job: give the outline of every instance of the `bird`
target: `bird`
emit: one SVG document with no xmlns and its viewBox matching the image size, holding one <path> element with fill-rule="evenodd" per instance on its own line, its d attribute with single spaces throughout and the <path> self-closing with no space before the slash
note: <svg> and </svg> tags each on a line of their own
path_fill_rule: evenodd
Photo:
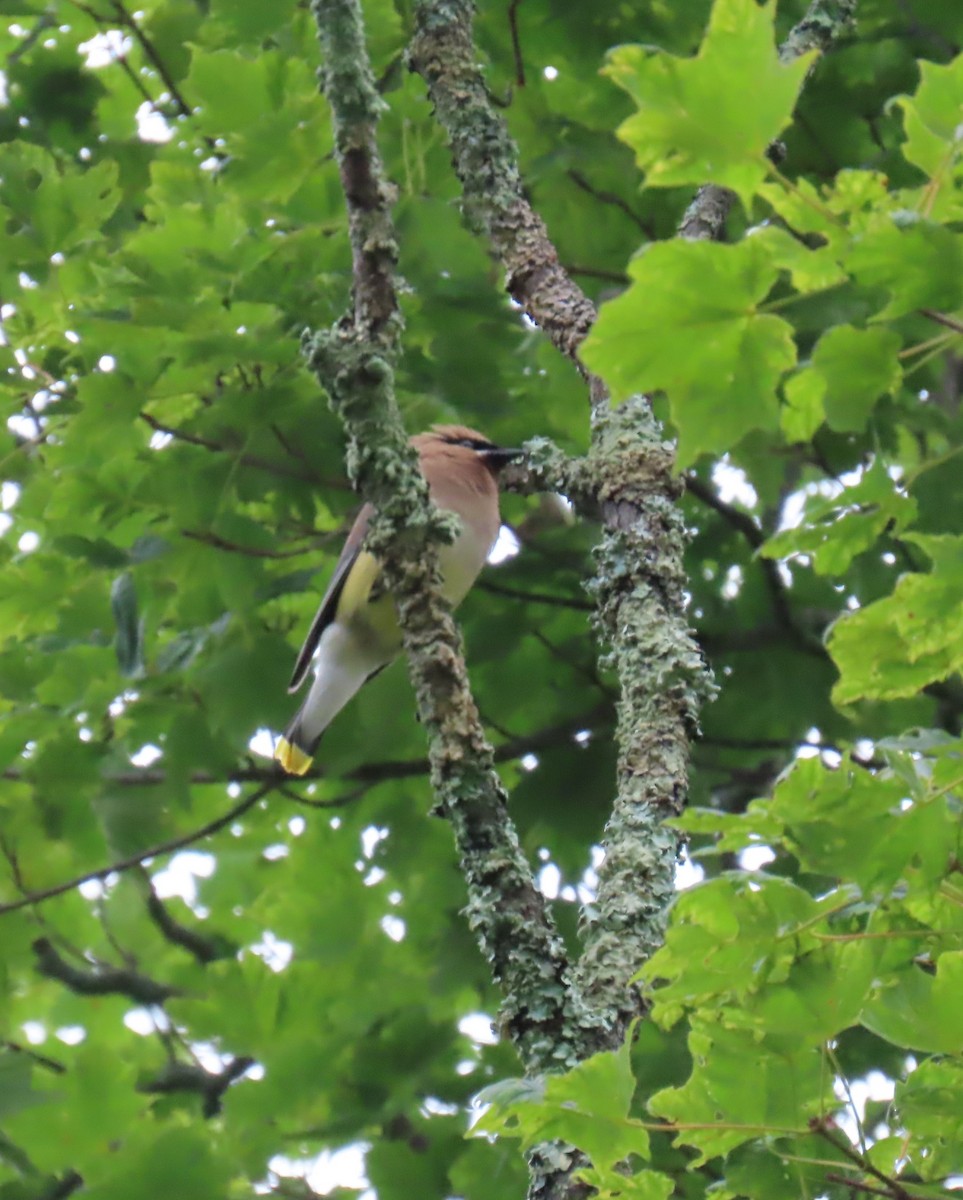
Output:
<svg viewBox="0 0 963 1200">
<path fill-rule="evenodd" d="M 316 659 L 315 675 L 305 699 L 275 745 L 274 757 L 286 773 L 301 776 L 309 770 L 323 732 L 361 686 L 393 661 L 401 651 L 402 639 L 392 598 L 382 586 L 380 562 L 362 546 L 374 509 L 367 502 L 358 513 L 294 666 L 288 692 L 298 692 Z M 503 467 L 523 454 L 522 450 L 502 448 L 471 428 L 444 424 L 410 438 L 433 501 L 441 509 L 455 514 L 460 520 L 460 531 L 453 543 L 439 548 L 443 595 L 454 607 L 462 600 L 474 582 L 495 543 L 500 527 L 498 476 Z"/>
</svg>

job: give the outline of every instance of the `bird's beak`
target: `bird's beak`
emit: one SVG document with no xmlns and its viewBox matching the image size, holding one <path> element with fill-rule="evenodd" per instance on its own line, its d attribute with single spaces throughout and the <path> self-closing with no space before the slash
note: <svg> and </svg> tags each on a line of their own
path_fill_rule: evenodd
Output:
<svg viewBox="0 0 963 1200">
<path fill-rule="evenodd" d="M 494 470 L 505 466 L 509 463 L 524 456 L 524 450 L 517 448 L 508 448 L 495 447 L 477 451 L 479 457 Z"/>
</svg>

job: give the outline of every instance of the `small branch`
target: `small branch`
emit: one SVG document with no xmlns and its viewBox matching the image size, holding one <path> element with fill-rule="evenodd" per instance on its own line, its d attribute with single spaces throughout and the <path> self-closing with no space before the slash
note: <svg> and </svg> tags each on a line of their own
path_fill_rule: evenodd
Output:
<svg viewBox="0 0 963 1200">
<path fill-rule="evenodd" d="M 522 0 L 511 0 L 508 10 L 508 17 L 515 68 L 515 81 L 518 87 L 526 87 L 526 81 L 524 64 L 517 22 L 517 11 Z"/>
<path fill-rule="evenodd" d="M 115 61 L 142 98 L 155 112 L 159 111 L 159 106 L 142 80 L 130 63 L 126 55 L 120 53 Z"/>
<path fill-rule="evenodd" d="M 825 54 L 841 36 L 853 29 L 858 0 L 813 0 L 806 12 L 799 22 L 792 28 L 779 49 L 780 61 L 787 63 L 813 50 Z"/>
<path fill-rule="evenodd" d="M 705 240 L 722 241 L 724 234 L 726 221 L 737 194 L 726 188 L 711 184 L 707 184 L 699 188 L 694 199 L 685 212 L 679 227 L 679 235 L 686 240 Z"/>
<path fill-rule="evenodd" d="M 146 906 L 149 917 L 168 942 L 186 950 L 199 962 L 204 965 L 230 955 L 233 949 L 224 939 L 209 937 L 178 922 L 170 913 L 158 895 L 146 872 L 144 873 L 147 890 Z"/>
<path fill-rule="evenodd" d="M 65 1200 L 84 1185 L 84 1178 L 75 1170 L 68 1170 L 64 1175 L 51 1181 L 50 1186 L 39 1194 L 36 1200 Z"/>
<path fill-rule="evenodd" d="M 493 109 L 473 44 L 471 0 L 419 0 L 415 9 L 415 32 L 409 47 L 408 64 L 425 80 L 436 115 L 448 134 L 455 171 L 462 185 L 465 211 L 470 223 L 486 234 L 505 272 L 508 292 L 553 343 L 589 379 L 578 358 L 578 349 L 595 320 L 595 308 L 564 271 L 542 220 L 524 196 L 516 148 L 501 117 Z M 607 392 L 599 379 L 592 378 L 593 398 L 598 405 L 607 405 Z"/>
<path fill-rule="evenodd" d="M 122 26 L 128 29 L 141 47 L 146 57 L 157 71 L 181 116 L 191 116 L 193 110 L 182 95 L 169 70 L 154 46 L 132 14 L 128 12 L 120 0 L 113 0 L 112 6 Z"/>
<path fill-rule="evenodd" d="M 857 1166 L 860 1170 L 878 1180 L 885 1188 L 882 1194 L 890 1196 L 894 1200 L 919 1200 L 897 1181 L 891 1178 L 879 1169 L 868 1159 L 854 1148 L 846 1138 L 834 1136 L 829 1127 L 826 1118 L 814 1118 L 810 1123 L 810 1129 L 825 1140 Z M 852 1181 L 846 1181 L 852 1186 Z"/>
<path fill-rule="evenodd" d="M 302 556 L 313 548 L 306 546 L 288 550 L 272 550 L 259 547 L 242 545 L 228 540 L 213 532 L 196 530 L 182 529 L 180 532 L 183 537 L 205 544 L 210 545 L 218 549 L 251 557 L 273 559 L 288 559 Z"/>
<path fill-rule="evenodd" d="M 959 334 L 963 334 L 963 323 L 957 319 L 932 309 L 924 308 L 919 310 L 923 316 Z"/>
<path fill-rule="evenodd" d="M 828 652 L 820 639 L 798 625 L 777 563 L 771 559 L 756 555 L 755 560 L 763 574 L 776 620 L 801 650 L 810 655 L 828 661 Z M 684 479 L 686 490 L 720 515 L 741 535 L 753 551 L 757 551 L 767 539 L 763 530 L 751 515 L 719 498 L 713 488 L 690 472 Z"/>
<path fill-rule="evenodd" d="M 168 1094 L 180 1092 L 194 1093 L 202 1097 L 202 1113 L 205 1118 L 212 1118 L 221 1111 L 223 1094 L 233 1082 L 242 1076 L 256 1061 L 252 1056 L 240 1056 L 230 1060 L 219 1073 L 210 1072 L 198 1064 L 170 1061 L 155 1078 L 139 1083 L 136 1090 L 144 1094 Z"/>
<path fill-rule="evenodd" d="M 616 207 L 626 215 L 649 240 L 653 240 L 653 230 L 631 207 L 621 196 L 616 193 L 605 190 L 598 189 L 592 185 L 583 173 L 571 167 L 565 174 L 584 192 L 604 204 Z"/>
<path fill-rule="evenodd" d="M 238 455 L 233 447 L 212 440 L 163 423 L 146 411 L 141 411 L 138 416 L 154 431 L 169 436 L 174 440 L 201 448 L 213 453 L 222 453 L 236 456 L 237 461 L 242 465 L 286 478 L 290 478 L 313 483 L 323 482 L 326 487 L 344 487 L 344 482 L 333 480 L 322 480 L 314 470 L 299 470 L 262 457 L 243 453 Z"/>
<path fill-rule="evenodd" d="M 539 592 L 532 592 L 483 581 L 476 586 L 481 590 L 497 595 L 526 602 L 587 612 L 593 611 L 594 607 L 590 602 L 573 597 L 558 596 Z"/>
<path fill-rule="evenodd" d="M 48 938 L 39 938 L 31 944 L 37 959 L 35 967 L 39 974 L 63 983 L 68 989 L 79 995 L 94 996 L 113 994 L 125 995 L 136 1002 L 145 1006 L 160 1005 L 179 993 L 178 989 L 158 982 L 132 969 L 101 965 L 88 969 L 82 969 L 65 962 Z"/>
<path fill-rule="evenodd" d="M 552 748 L 562 744 L 587 723 L 598 719 L 598 710 L 593 710 L 585 715 L 503 743 L 495 748 L 494 757 L 497 763 L 513 761 L 529 753 Z M 383 782 L 428 775 L 432 766 L 427 758 L 364 763 L 339 777 L 347 780 L 360 782 L 366 787 Z M 264 766 L 249 766 L 232 772 L 226 777 L 219 777 L 207 772 L 195 772 L 189 777 L 192 785 L 240 783 L 270 783 L 273 789 L 283 792 L 274 765 L 268 764 Z M 147 769 L 111 774 L 105 777 L 113 786 L 136 787 L 162 786 L 169 780 L 165 770 Z M 353 791 L 326 801 L 312 801 L 315 807 L 341 807 L 357 798 L 361 791 Z M 301 777 L 305 783 L 331 778 L 323 769 L 316 768 Z M 5 768 L 0 774 L 1 779 L 18 782 L 25 778 L 23 772 L 13 768 Z M 145 852 L 145 858 L 159 852 L 155 850 Z M 104 868 L 103 874 L 109 874 L 114 868 Z M 81 880 L 101 877 L 96 873 Z M 6 910 L 0 904 L 0 915 Z"/>
<path fill-rule="evenodd" d="M 4 1039 L 0 1041 L 0 1047 L 9 1052 L 21 1054 L 29 1058 L 38 1065 L 56 1074 L 63 1074 L 68 1070 L 65 1064 L 40 1053 L 30 1047 L 26 1047 L 18 1043 Z"/>
<path fill-rule="evenodd" d="M 251 808 L 283 780 L 276 770 L 271 779 L 231 807 L 225 814 L 189 833 L 170 838 L 127 857 L 93 870 L 88 871 L 62 883 L 28 893 L 16 900 L 0 904 L 0 915 L 22 909 L 68 892 L 89 881 L 102 880 L 112 874 L 118 874 L 137 866 L 150 859 L 179 850 L 217 832 L 232 823 Z"/>
</svg>

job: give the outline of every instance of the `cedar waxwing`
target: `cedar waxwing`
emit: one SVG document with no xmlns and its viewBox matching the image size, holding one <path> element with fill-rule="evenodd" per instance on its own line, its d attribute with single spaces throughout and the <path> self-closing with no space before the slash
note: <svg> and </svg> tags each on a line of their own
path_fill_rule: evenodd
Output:
<svg viewBox="0 0 963 1200">
<path fill-rule="evenodd" d="M 323 731 L 366 681 L 393 661 L 403 647 L 394 603 L 379 585 L 380 565 L 373 555 L 361 548 L 373 509 L 365 503 L 352 526 L 330 582 L 296 662 L 288 691 L 294 692 L 301 686 L 317 651 L 316 673 L 306 698 L 276 745 L 275 757 L 287 773 L 302 775 L 308 770 Z M 454 543 L 439 548 L 444 597 L 454 606 L 462 600 L 482 568 L 496 540 L 500 526 L 497 479 L 498 471 L 522 451 L 499 448 L 476 432 L 465 427 L 443 425 L 412 438 L 434 504 L 460 517 L 461 529 Z"/>
</svg>

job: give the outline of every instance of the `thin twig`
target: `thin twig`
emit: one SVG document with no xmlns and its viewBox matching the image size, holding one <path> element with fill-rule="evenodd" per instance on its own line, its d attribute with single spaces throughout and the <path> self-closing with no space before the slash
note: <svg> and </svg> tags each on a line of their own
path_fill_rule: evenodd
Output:
<svg viewBox="0 0 963 1200">
<path fill-rule="evenodd" d="M 564 263 L 562 268 L 570 275 L 580 275 L 623 286 L 627 286 L 631 281 L 630 276 L 623 271 L 610 270 L 593 266 Z"/>
<path fill-rule="evenodd" d="M 797 646 L 808 654 L 821 659 L 828 659 L 828 653 L 822 642 L 810 632 L 802 628 L 797 624 L 789 599 L 787 589 L 780 574 L 778 564 L 770 558 L 756 556 L 756 561 L 763 575 L 769 593 L 774 614 L 780 625 L 790 636 Z M 685 477 L 686 490 L 722 516 L 745 540 L 755 552 L 768 540 L 763 530 L 751 515 L 721 499 L 712 487 L 690 472 Z"/>
<path fill-rule="evenodd" d="M 826 1183 L 842 1183 L 844 1188 L 848 1188 L 853 1192 L 864 1192 L 868 1195 L 875 1196 L 907 1196 L 908 1200 L 926 1200 L 925 1196 L 918 1195 L 914 1192 L 909 1192 L 901 1187 L 896 1194 L 891 1187 L 879 1188 L 873 1183 L 867 1183 L 862 1180 L 856 1180 L 850 1175 L 837 1175 L 835 1171 L 826 1171 Z"/>
<path fill-rule="evenodd" d="M 604 204 L 616 207 L 626 215 L 649 240 L 654 239 L 654 231 L 648 223 L 634 211 L 624 198 L 616 193 L 610 191 L 599 189 L 592 185 L 582 172 L 574 168 L 570 168 L 566 173 L 571 180 L 584 192 Z"/>
<path fill-rule="evenodd" d="M 508 17 L 515 68 L 515 81 L 518 87 L 526 87 L 525 69 L 517 23 L 517 11 L 522 0 L 511 0 L 508 10 Z"/>
<path fill-rule="evenodd" d="M 593 709 L 583 715 L 511 740 L 495 747 L 494 758 L 497 763 L 512 761 L 528 754 L 566 744 L 574 733 L 600 717 L 599 709 Z M 385 760 L 362 764 L 338 777 L 368 786 L 384 782 L 427 775 L 431 770 L 428 758 L 401 760 Z M 196 771 L 190 777 L 190 784 L 197 786 L 237 783 L 270 783 L 276 791 L 280 780 L 273 765 L 251 765 L 232 771 L 226 776 L 216 776 L 208 772 Z M 169 778 L 166 771 L 148 768 L 107 775 L 106 779 L 112 786 L 129 787 L 152 787 L 165 785 Z M 322 768 L 316 767 L 301 777 L 306 784 L 331 778 Z M 24 773 L 16 768 L 5 768 L 0 774 L 0 779 L 17 782 L 25 778 Z M 355 797 L 353 792 L 346 797 L 337 797 L 328 802 L 315 802 L 314 807 L 340 807 Z"/>
<path fill-rule="evenodd" d="M 933 321 L 950 329 L 959 334 L 963 334 L 963 323 L 957 319 L 935 310 L 928 308 L 923 308 L 919 310 L 922 315 Z"/>
<path fill-rule="evenodd" d="M 57 951 L 49 939 L 40 937 L 31 944 L 36 957 L 35 968 L 39 974 L 63 983 L 72 992 L 82 996 L 123 995 L 144 1006 L 161 1005 L 167 1000 L 179 994 L 178 989 L 159 982 L 128 967 L 120 968 L 105 963 L 87 968 L 78 968 L 67 962 Z"/>
<path fill-rule="evenodd" d="M 168 436 L 177 441 L 204 449 L 210 452 L 236 455 L 237 461 L 246 466 L 283 477 L 301 480 L 305 482 L 319 483 L 317 472 L 306 470 L 298 470 L 269 459 L 245 453 L 237 454 L 234 448 L 205 437 L 163 423 L 146 411 L 141 411 L 138 416 L 154 431 Z M 321 481 L 328 487 L 345 489 L 346 485 L 343 480 L 325 480 Z"/>
<path fill-rule="evenodd" d="M 888 1176 L 874 1165 L 870 1160 L 856 1150 L 845 1137 L 839 1138 L 833 1135 L 824 1119 L 815 1119 L 810 1122 L 810 1127 L 813 1132 L 822 1137 L 864 1172 L 878 1180 L 887 1189 L 883 1194 L 891 1196 L 895 1200 L 918 1200 L 897 1181 Z"/>
<path fill-rule="evenodd" d="M 240 800 L 221 816 L 190 832 L 172 837 L 136 853 L 96 869 L 85 872 L 59 884 L 30 892 L 16 900 L 0 904 L 0 915 L 22 909 L 68 892 L 89 881 L 102 880 L 112 874 L 120 874 L 153 858 L 179 850 L 217 832 L 234 822 L 274 789 L 281 776 L 276 773 L 273 778 L 256 789 L 248 796 Z"/>
<path fill-rule="evenodd" d="M 183 537 L 212 546 L 218 549 L 251 557 L 270 559 L 287 559 L 300 557 L 314 548 L 309 545 L 287 550 L 269 549 L 233 542 L 211 531 L 183 529 L 179 531 Z"/>
<path fill-rule="evenodd" d="M 0 1043 L 0 1047 L 9 1052 L 21 1054 L 29 1058 L 39 1066 L 56 1074 L 65 1074 L 68 1068 L 64 1063 L 37 1052 L 33 1048 L 24 1046 L 14 1041 L 3 1039 Z"/>
<path fill-rule="evenodd" d="M 130 31 L 142 49 L 146 57 L 158 72 L 167 90 L 182 116 L 190 116 L 193 110 L 180 91 L 167 66 L 148 37 L 132 14 L 127 11 L 121 0 L 112 0 L 112 7 L 122 25 Z"/>
<path fill-rule="evenodd" d="M 559 607 L 577 611 L 590 612 L 594 610 L 594 606 L 588 601 L 574 597 L 558 596 L 546 593 L 523 590 L 483 581 L 477 587 L 492 594 L 498 595 L 531 603 L 540 604 L 552 607 Z"/>
</svg>

